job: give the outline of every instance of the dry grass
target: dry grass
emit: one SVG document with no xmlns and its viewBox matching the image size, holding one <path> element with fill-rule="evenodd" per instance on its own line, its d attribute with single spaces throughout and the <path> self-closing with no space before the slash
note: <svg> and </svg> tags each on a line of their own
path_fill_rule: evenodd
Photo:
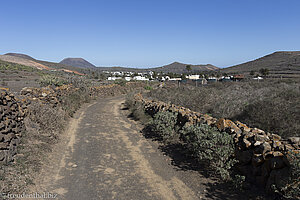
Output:
<svg viewBox="0 0 300 200">
<path fill-rule="evenodd" d="M 10 163 L 6 165 L 0 167 L 0 193 L 5 193 L 12 192 L 19 193 L 23 191 L 29 185 L 33 183 L 33 175 L 39 171 L 43 161 L 45 158 L 46 153 L 51 151 L 52 144 L 56 143 L 59 135 L 63 129 L 66 121 L 64 119 L 65 113 L 62 109 L 58 107 L 54 108 L 49 105 L 42 105 L 38 103 L 32 103 L 29 108 L 31 113 L 26 117 L 24 121 L 26 129 L 26 132 L 24 132 L 22 138 L 21 143 L 18 147 L 18 152 L 14 163 Z"/>
<path fill-rule="evenodd" d="M 299 122 L 300 116 L 300 81 L 267 81 L 258 83 L 254 82 L 223 83 L 219 83 L 198 87 L 197 88 L 189 85 L 181 85 L 181 87 L 172 86 L 150 91 L 147 96 L 151 98 L 166 102 L 170 102 L 179 105 L 183 106 L 202 113 L 208 113 L 215 117 L 220 118 L 222 117 L 241 121 L 253 127 L 257 127 L 267 131 L 277 133 L 285 137 L 290 136 L 299 136 L 300 128 Z"/>
</svg>

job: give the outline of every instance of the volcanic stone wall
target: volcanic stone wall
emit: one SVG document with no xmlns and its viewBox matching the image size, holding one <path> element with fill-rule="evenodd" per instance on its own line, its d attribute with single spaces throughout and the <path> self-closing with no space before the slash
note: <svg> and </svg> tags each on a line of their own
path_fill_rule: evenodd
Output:
<svg viewBox="0 0 300 200">
<path fill-rule="evenodd" d="M 206 114 L 202 114 L 197 112 L 194 112 L 186 108 L 158 101 L 144 99 L 140 93 L 135 96 L 135 102 L 142 103 L 146 113 L 152 116 L 161 111 L 165 111 L 177 113 L 177 124 L 182 127 L 186 124 L 195 125 L 204 123 L 218 128 L 220 131 L 224 131 L 233 135 L 236 149 L 235 155 L 240 164 L 239 164 L 238 169 L 242 174 L 246 175 L 249 180 L 258 184 L 266 186 L 267 189 L 270 189 L 271 185 L 282 186 L 284 181 L 290 175 L 290 159 L 292 159 L 291 154 L 295 153 L 299 155 L 300 137 L 292 137 L 285 139 L 276 134 L 266 132 L 257 128 L 251 128 L 244 124 L 238 121 L 233 122 L 233 121 L 226 119 L 217 119 Z"/>
<path fill-rule="evenodd" d="M 20 138 L 24 129 L 23 119 L 24 119 L 26 112 L 26 105 L 23 105 L 22 102 L 16 99 L 13 94 L 9 93 L 7 89 L 0 89 L 0 164 L 5 164 L 13 160 L 13 156 L 17 153 L 17 146 L 20 141 Z"/>
<path fill-rule="evenodd" d="M 54 88 L 50 87 L 36 88 L 31 88 L 27 87 L 22 89 L 20 93 L 15 95 L 6 88 L 0 88 L 0 165 L 13 161 L 14 156 L 17 152 L 17 147 L 20 141 L 22 134 L 25 130 L 24 119 L 27 113 L 30 113 L 29 106 L 32 102 L 36 102 L 42 105 L 46 104 L 55 107 L 62 105 L 63 98 L 74 92 L 80 89 L 74 87 L 70 84 Z M 145 84 L 138 82 L 134 82 L 132 83 L 127 83 L 126 85 L 122 86 L 114 84 L 94 87 L 88 89 L 88 94 L 85 93 L 81 95 L 88 95 L 91 97 L 104 96 L 112 96 L 121 94 L 125 94 L 127 92 L 139 87 L 142 88 Z"/>
</svg>

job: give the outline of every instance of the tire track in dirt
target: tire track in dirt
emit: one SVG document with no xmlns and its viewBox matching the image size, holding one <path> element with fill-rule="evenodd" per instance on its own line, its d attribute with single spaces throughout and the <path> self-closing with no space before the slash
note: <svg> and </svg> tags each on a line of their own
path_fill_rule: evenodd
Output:
<svg viewBox="0 0 300 200">
<path fill-rule="evenodd" d="M 169 181 L 164 180 L 161 176 L 157 175 L 150 166 L 148 160 L 144 157 L 142 152 L 140 148 L 142 145 L 146 145 L 143 140 L 138 141 L 138 145 L 133 145 L 128 136 L 127 135 L 128 133 L 133 134 L 139 134 L 138 132 L 134 132 L 130 131 L 131 125 L 124 120 L 120 114 L 120 105 L 125 101 L 115 101 L 113 105 L 114 109 L 114 115 L 118 117 L 119 121 L 122 125 L 128 129 L 128 132 L 120 131 L 118 136 L 121 137 L 130 153 L 131 157 L 135 160 L 138 166 L 137 167 L 138 173 L 146 180 L 148 184 L 152 189 L 157 191 L 158 195 L 164 199 L 169 200 L 177 199 L 174 194 L 173 190 L 183 199 L 190 200 L 197 199 L 193 191 L 189 188 L 180 180 L 176 177 L 174 177 Z"/>
<path fill-rule="evenodd" d="M 49 157 L 49 161 L 44 166 L 41 174 L 35 182 L 36 186 L 31 188 L 30 192 L 35 192 L 39 191 L 56 193 L 59 195 L 58 199 L 76 200 L 77 199 L 128 199 L 163 199 L 167 200 L 180 199 L 199 199 L 199 195 L 195 193 L 195 189 L 186 184 L 188 180 L 182 181 L 182 176 L 189 175 L 188 182 L 198 181 L 200 179 L 195 179 L 195 173 L 177 171 L 167 163 L 166 158 L 152 143 L 141 135 L 140 130 L 136 123 L 128 119 L 126 115 L 126 111 L 122 110 L 123 97 L 115 97 L 107 99 L 98 99 L 97 102 L 85 106 L 76 113 L 75 118 L 70 121 L 65 133 L 61 135 L 60 143 L 55 145 L 54 150 Z"/>
</svg>

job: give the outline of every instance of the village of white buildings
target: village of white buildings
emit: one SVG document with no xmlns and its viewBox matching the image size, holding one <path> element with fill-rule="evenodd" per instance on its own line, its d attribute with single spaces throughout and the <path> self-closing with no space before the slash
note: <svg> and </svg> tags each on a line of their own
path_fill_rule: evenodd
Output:
<svg viewBox="0 0 300 200">
<path fill-rule="evenodd" d="M 202 84 L 206 84 L 210 82 L 216 82 L 220 81 L 224 82 L 239 81 L 243 80 L 245 78 L 244 75 L 237 75 L 219 76 L 215 76 L 204 74 L 182 74 L 166 73 L 168 74 L 150 71 L 142 73 L 127 72 L 117 71 L 115 72 L 103 71 L 108 75 L 107 80 L 110 81 L 122 80 L 131 81 L 188 81 L 188 80 L 200 82 L 198 83 Z M 260 80 L 264 78 L 261 78 L 263 77 L 257 76 L 251 79 L 257 80 Z"/>
</svg>

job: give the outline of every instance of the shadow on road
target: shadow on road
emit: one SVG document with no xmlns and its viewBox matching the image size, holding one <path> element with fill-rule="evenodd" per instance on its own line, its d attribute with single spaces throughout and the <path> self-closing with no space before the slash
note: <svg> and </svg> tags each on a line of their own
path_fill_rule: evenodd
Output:
<svg viewBox="0 0 300 200">
<path fill-rule="evenodd" d="M 233 199 L 240 200 L 244 199 L 263 200 L 263 199 L 270 200 L 278 200 L 281 198 L 267 196 L 264 192 L 263 188 L 259 188 L 254 185 L 246 184 L 246 188 L 242 190 L 235 189 L 231 183 L 222 182 L 215 177 L 214 178 L 213 172 L 209 168 L 206 163 L 202 163 L 195 159 L 187 149 L 185 145 L 180 142 L 174 143 L 164 143 L 159 135 L 151 131 L 151 128 L 146 126 L 141 132 L 145 138 L 159 143 L 159 150 L 167 156 L 171 158 L 171 163 L 177 170 L 190 171 L 190 170 L 199 172 L 203 176 L 210 179 L 214 183 L 207 182 L 203 183 L 207 188 L 207 192 L 205 195 L 206 198 L 211 199 Z"/>
</svg>

